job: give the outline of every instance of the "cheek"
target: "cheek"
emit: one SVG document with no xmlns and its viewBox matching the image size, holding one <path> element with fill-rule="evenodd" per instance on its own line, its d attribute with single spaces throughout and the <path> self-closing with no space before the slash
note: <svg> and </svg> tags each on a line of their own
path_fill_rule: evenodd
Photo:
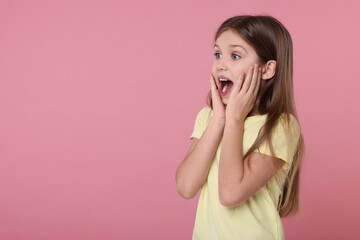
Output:
<svg viewBox="0 0 360 240">
<path fill-rule="evenodd" d="M 235 71 L 234 72 L 234 78 L 235 76 L 236 80 L 238 80 L 241 74 L 241 73 L 245 73 L 245 77 L 247 75 L 249 70 L 252 65 L 253 67 L 256 62 L 251 62 L 247 61 L 247 62 L 244 61 L 242 65 L 237 67 Z"/>
<path fill-rule="evenodd" d="M 235 82 L 240 78 L 241 74 L 241 73 L 245 73 L 246 76 L 248 68 L 247 66 L 242 66 L 242 67 L 237 69 L 235 73 L 234 71 L 234 78 Z"/>
<path fill-rule="evenodd" d="M 216 72 L 216 68 L 215 61 L 212 65 L 211 71 L 213 72 L 211 73 L 215 73 Z"/>
</svg>

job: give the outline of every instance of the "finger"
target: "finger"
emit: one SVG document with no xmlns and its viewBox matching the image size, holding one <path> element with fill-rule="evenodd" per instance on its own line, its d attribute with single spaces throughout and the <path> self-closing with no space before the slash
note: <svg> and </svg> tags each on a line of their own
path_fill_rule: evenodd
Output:
<svg viewBox="0 0 360 240">
<path fill-rule="evenodd" d="M 256 64 L 253 70 L 253 74 L 249 89 L 248 90 L 249 94 L 253 94 L 256 86 L 259 74 L 259 66 Z"/>
<path fill-rule="evenodd" d="M 256 86 L 254 90 L 254 95 L 256 96 L 258 93 L 260 87 L 261 79 L 261 75 L 262 71 L 260 67 L 259 68 L 258 78 L 257 81 Z"/>
<path fill-rule="evenodd" d="M 210 83 L 211 89 L 212 91 L 216 91 L 217 89 L 217 87 L 213 76 L 211 72 L 210 75 Z"/>
<path fill-rule="evenodd" d="M 210 79 L 211 89 L 211 93 L 213 101 L 217 101 L 215 100 L 219 98 L 220 100 L 220 95 L 217 85 L 216 86 L 214 75 L 213 77 L 212 73 L 210 73 Z"/>
<path fill-rule="evenodd" d="M 240 75 L 233 88 L 234 88 L 233 92 L 235 90 L 236 92 L 240 92 L 240 91 L 242 87 L 243 82 L 245 77 L 245 73 L 241 72 Z"/>
<path fill-rule="evenodd" d="M 243 84 L 242 89 L 245 93 L 248 92 L 253 75 L 254 69 L 254 68 L 255 67 L 251 66 L 248 71 L 247 75 Z"/>
</svg>

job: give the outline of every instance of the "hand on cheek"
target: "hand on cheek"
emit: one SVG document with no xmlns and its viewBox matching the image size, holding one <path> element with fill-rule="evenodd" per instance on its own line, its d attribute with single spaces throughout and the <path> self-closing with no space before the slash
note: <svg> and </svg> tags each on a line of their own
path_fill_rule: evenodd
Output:
<svg viewBox="0 0 360 240">
<path fill-rule="evenodd" d="M 210 79 L 211 93 L 213 109 L 213 118 L 215 118 L 218 120 L 225 120 L 225 108 L 222 101 L 219 91 L 216 85 L 215 79 L 212 73 L 210 73 Z"/>
<path fill-rule="evenodd" d="M 226 119 L 233 119 L 239 122 L 244 121 L 246 117 L 253 107 L 257 96 L 260 84 L 261 76 L 261 68 L 256 64 L 250 67 L 245 77 L 245 73 L 241 73 L 234 86 L 230 95 L 226 110 Z"/>
</svg>

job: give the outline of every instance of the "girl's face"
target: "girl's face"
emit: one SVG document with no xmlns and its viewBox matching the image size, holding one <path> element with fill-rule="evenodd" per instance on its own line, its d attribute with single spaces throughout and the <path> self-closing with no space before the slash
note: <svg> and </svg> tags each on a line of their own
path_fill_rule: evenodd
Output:
<svg viewBox="0 0 360 240">
<path fill-rule="evenodd" d="M 261 61 L 259 57 L 256 53 L 254 49 L 240 37 L 237 33 L 232 30 L 226 30 L 216 39 L 214 47 L 215 57 L 212 68 L 212 73 L 214 77 L 222 99 L 224 105 L 227 105 L 231 91 L 233 86 L 239 78 L 241 72 L 247 73 L 250 67 L 257 63 L 257 64 L 261 65 Z"/>
</svg>

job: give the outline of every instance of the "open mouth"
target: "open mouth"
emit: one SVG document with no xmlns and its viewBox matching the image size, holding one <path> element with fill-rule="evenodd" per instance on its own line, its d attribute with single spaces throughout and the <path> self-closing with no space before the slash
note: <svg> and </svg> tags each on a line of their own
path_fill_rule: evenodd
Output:
<svg viewBox="0 0 360 240">
<path fill-rule="evenodd" d="M 225 77 L 222 76 L 218 77 L 219 82 L 219 86 L 220 94 L 223 96 L 227 95 L 227 94 L 232 91 L 231 90 L 233 86 L 233 82 L 229 79 Z"/>
</svg>

